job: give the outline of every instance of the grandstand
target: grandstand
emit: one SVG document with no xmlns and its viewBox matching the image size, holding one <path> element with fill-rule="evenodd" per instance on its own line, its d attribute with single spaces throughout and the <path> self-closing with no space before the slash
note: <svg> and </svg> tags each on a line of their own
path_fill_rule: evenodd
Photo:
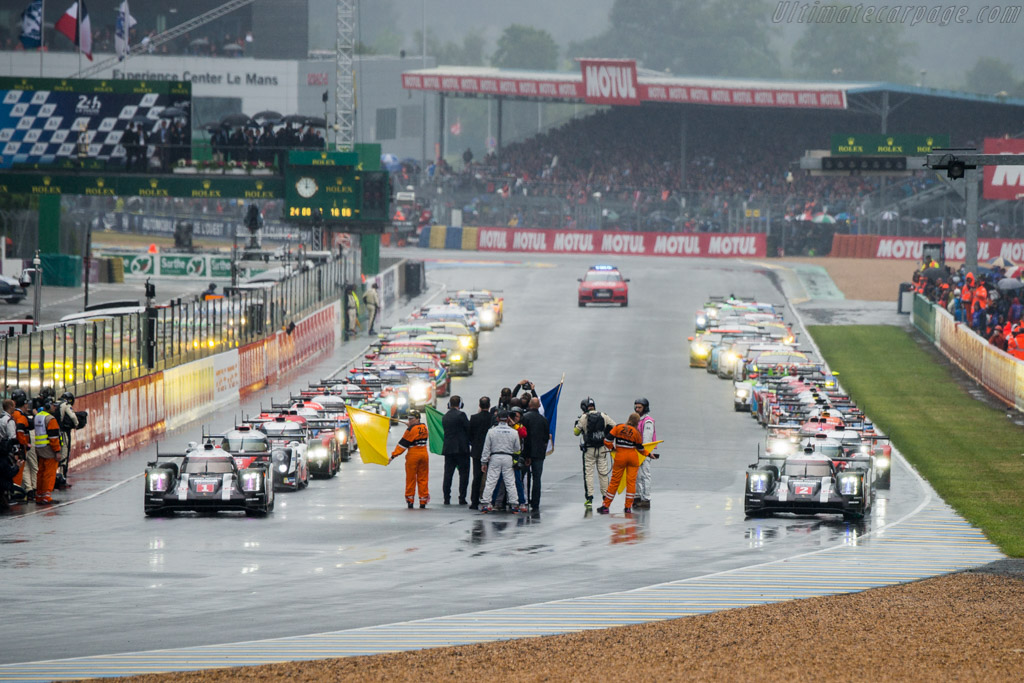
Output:
<svg viewBox="0 0 1024 683">
<path fill-rule="evenodd" d="M 888 234 L 954 234 L 961 222 L 962 203 L 932 171 L 887 178 L 876 175 L 813 176 L 799 169 L 797 161 L 809 149 L 829 149 L 831 135 L 868 133 L 949 134 L 953 147 L 980 147 L 985 137 L 1019 136 L 1024 130 L 1024 100 L 878 83 L 826 83 L 674 77 L 638 69 L 630 60 L 582 60 L 579 74 L 446 66 L 403 72 L 403 88 L 438 92 L 443 103 L 447 97 L 493 98 L 497 105 L 498 146 L 494 154 L 459 169 L 438 168 L 432 180 L 443 189 L 434 214 L 442 218 L 451 208 L 462 208 L 466 224 L 632 230 L 789 232 L 794 235 L 831 234 L 834 230 Z M 506 101 L 564 102 L 584 105 L 585 114 L 559 127 L 520 142 L 501 144 L 501 106 Z M 1024 217 L 1017 202 L 988 202 L 983 208 L 982 236 L 995 230 L 1001 237 L 1024 236 Z M 620 88 L 601 92 L 587 75 L 594 64 L 623 69 Z"/>
</svg>

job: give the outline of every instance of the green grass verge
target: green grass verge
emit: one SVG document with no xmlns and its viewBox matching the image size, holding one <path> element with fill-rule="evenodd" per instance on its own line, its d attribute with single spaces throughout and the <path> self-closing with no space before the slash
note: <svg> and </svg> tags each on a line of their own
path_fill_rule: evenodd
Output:
<svg viewBox="0 0 1024 683">
<path fill-rule="evenodd" d="M 1024 429 L 1007 419 L 1005 411 L 995 409 L 971 397 L 954 379 L 951 366 L 941 362 L 937 350 L 922 347 L 906 330 L 891 326 L 812 326 L 809 330 L 832 369 L 839 372 L 840 385 L 891 439 L 893 443 L 956 511 L 977 527 L 1006 554 L 1013 557 L 1024 557 Z M 897 496 L 911 484 L 893 474 L 892 496 Z"/>
</svg>

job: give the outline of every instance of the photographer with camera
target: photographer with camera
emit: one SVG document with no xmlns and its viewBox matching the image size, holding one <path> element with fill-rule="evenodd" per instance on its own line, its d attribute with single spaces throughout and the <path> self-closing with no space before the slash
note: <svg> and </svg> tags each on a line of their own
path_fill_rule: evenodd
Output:
<svg viewBox="0 0 1024 683">
<path fill-rule="evenodd" d="M 7 510 L 11 503 L 15 477 L 20 473 L 23 462 L 17 438 L 17 427 L 12 416 L 16 406 L 12 399 L 5 399 L 2 404 L 3 410 L 0 414 L 0 510 Z"/>
<path fill-rule="evenodd" d="M 84 427 L 84 420 L 80 420 L 79 414 L 73 408 L 75 397 L 71 392 L 64 392 L 58 405 L 58 412 L 57 417 L 60 427 L 61 454 L 60 461 L 60 470 L 58 474 L 56 488 L 63 489 L 71 486 L 67 479 L 71 442 L 71 435 L 73 431 Z"/>
</svg>

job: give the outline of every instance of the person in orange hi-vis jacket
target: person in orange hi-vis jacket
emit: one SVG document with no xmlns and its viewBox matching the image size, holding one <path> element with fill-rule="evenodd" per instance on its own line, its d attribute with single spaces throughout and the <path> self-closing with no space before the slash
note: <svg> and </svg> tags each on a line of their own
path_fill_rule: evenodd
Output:
<svg viewBox="0 0 1024 683">
<path fill-rule="evenodd" d="M 34 442 L 38 459 L 38 467 L 35 504 L 49 504 L 53 502 L 51 496 L 55 484 L 59 460 L 61 455 L 60 434 L 59 424 L 55 416 L 57 409 L 55 401 L 51 400 L 44 408 L 37 412 L 34 421 Z"/>
<path fill-rule="evenodd" d="M 425 508 L 430 499 L 428 486 L 429 470 L 429 458 L 427 447 L 429 437 L 427 427 L 420 422 L 420 415 L 418 411 L 410 410 L 407 418 L 408 426 L 406 430 L 391 456 L 391 461 L 406 452 L 406 483 L 405 496 L 408 507 L 413 508 L 418 487 L 419 508 Z"/>
<path fill-rule="evenodd" d="M 624 473 L 626 477 L 626 495 L 624 512 L 632 512 L 632 504 L 635 497 L 637 474 L 639 466 L 639 457 L 646 454 L 640 433 L 637 428 L 641 417 L 635 412 L 629 416 L 626 424 L 618 424 L 610 430 L 604 444 L 615 452 L 611 479 L 603 500 L 603 505 L 597 510 L 601 514 L 608 514 L 610 505 L 613 501 Z"/>
</svg>

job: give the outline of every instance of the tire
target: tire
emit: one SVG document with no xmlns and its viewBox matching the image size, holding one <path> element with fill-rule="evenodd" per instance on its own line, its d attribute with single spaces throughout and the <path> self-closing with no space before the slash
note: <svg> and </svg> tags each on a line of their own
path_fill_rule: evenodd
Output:
<svg viewBox="0 0 1024 683">
<path fill-rule="evenodd" d="M 628 307 L 628 300 L 621 304 L 621 307 Z"/>
<path fill-rule="evenodd" d="M 753 508 L 745 507 L 745 513 L 746 517 L 751 518 L 757 518 L 770 517 L 772 513 L 766 512 L 759 508 Z"/>
<path fill-rule="evenodd" d="M 585 303 L 582 301 L 578 301 L 578 307 L 584 308 L 585 307 Z"/>
<path fill-rule="evenodd" d="M 890 468 L 886 470 L 885 475 L 877 478 L 875 484 L 875 488 L 878 489 L 889 490 L 891 487 L 891 463 Z"/>
<path fill-rule="evenodd" d="M 851 522 L 855 522 L 864 520 L 864 514 L 855 512 L 844 512 L 843 517 L 844 521 Z"/>
<path fill-rule="evenodd" d="M 20 303 L 23 299 L 23 297 L 10 297 L 5 299 L 6 302 L 10 304 L 16 304 Z"/>
<path fill-rule="evenodd" d="M 145 515 L 151 517 L 159 517 L 164 515 L 165 511 L 159 508 L 152 509 L 145 509 Z"/>
<path fill-rule="evenodd" d="M 340 458 L 340 462 L 348 462 L 351 456 L 348 448 L 347 447 L 341 451 Z"/>
</svg>

